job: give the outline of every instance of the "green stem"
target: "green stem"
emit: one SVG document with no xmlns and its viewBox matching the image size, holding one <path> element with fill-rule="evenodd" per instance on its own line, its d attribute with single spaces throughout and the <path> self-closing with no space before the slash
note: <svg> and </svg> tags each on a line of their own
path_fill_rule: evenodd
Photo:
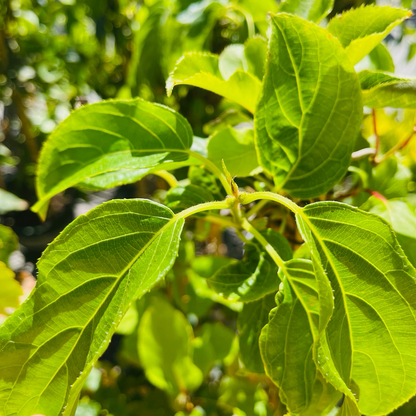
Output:
<svg viewBox="0 0 416 416">
<path fill-rule="evenodd" d="M 174 175 L 169 172 L 165 170 L 160 170 L 162 171 L 157 171 L 151 173 L 163 179 L 164 179 L 171 188 L 175 187 L 179 184 L 178 183 Z"/>
<path fill-rule="evenodd" d="M 267 200 L 262 200 L 258 203 L 247 212 L 246 217 L 249 218 L 255 214 L 263 208 L 268 202 Z"/>
<path fill-rule="evenodd" d="M 239 226 L 233 221 L 226 217 L 215 215 L 207 215 L 202 218 L 203 219 L 210 222 L 218 224 L 224 227 L 229 227 L 238 228 Z"/>
<path fill-rule="evenodd" d="M 223 201 L 217 201 L 199 204 L 191 207 L 180 212 L 175 215 L 176 219 L 185 218 L 190 216 L 199 212 L 207 211 L 213 209 L 219 210 L 224 209 L 229 209 L 234 203 L 235 197 L 230 197 Z"/>
<path fill-rule="evenodd" d="M 296 214 L 301 212 L 301 208 L 291 200 L 280 195 L 275 193 L 269 192 L 255 192 L 251 193 L 241 193 L 239 197 L 240 203 L 245 204 L 258 200 L 269 200 L 277 202 L 284 206 Z"/>
<path fill-rule="evenodd" d="M 241 224 L 244 229 L 252 234 L 256 239 L 264 248 L 276 264 L 276 265 L 282 269 L 285 274 L 287 274 L 284 260 L 280 257 L 273 247 L 263 236 L 255 227 L 253 227 L 248 220 L 244 218 Z"/>
<path fill-rule="evenodd" d="M 211 161 L 198 153 L 193 151 L 188 151 L 189 155 L 195 158 L 200 160 L 205 165 L 206 165 L 209 170 L 215 175 L 216 175 L 221 182 L 224 188 L 228 195 L 233 195 L 233 193 L 231 187 L 222 171 Z"/>
</svg>

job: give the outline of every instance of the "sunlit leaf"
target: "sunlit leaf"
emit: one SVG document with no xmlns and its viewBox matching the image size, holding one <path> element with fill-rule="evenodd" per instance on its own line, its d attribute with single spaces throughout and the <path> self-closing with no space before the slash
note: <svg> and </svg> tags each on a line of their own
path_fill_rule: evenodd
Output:
<svg viewBox="0 0 416 416">
<path fill-rule="evenodd" d="M 43 215 L 46 211 L 49 198 L 73 185 L 111 187 L 136 180 L 147 173 L 152 169 L 172 162 L 183 161 L 188 158 L 188 152 L 192 144 L 192 131 L 187 121 L 177 113 L 166 107 L 139 99 L 101 102 L 82 107 L 74 112 L 54 131 L 45 144 L 40 156 L 37 180 L 37 190 L 39 201 L 34 205 L 33 210 Z"/>
<path fill-rule="evenodd" d="M 334 202 L 318 202 L 307 206 L 296 215 L 303 237 L 310 246 L 316 274 L 321 269 L 328 278 L 334 292 L 335 309 L 318 347 L 316 363 L 327 380 L 353 400 L 350 389 L 359 396 L 358 406 L 361 412 L 369 416 L 386 414 L 409 399 L 416 389 L 416 379 L 412 376 L 416 370 L 416 358 L 408 353 L 416 341 L 416 319 L 415 314 L 416 300 L 416 271 L 406 258 L 390 226 L 381 218 L 345 204 Z M 359 393 L 353 387 L 358 385 Z"/>
<path fill-rule="evenodd" d="M 166 85 L 168 96 L 172 93 L 173 88 L 177 85 L 184 84 L 194 86 L 208 90 L 236 102 L 248 110 L 253 113 L 261 90 L 261 82 L 257 77 L 248 72 L 238 69 L 230 75 L 228 71 L 222 74 L 219 65 L 220 60 L 219 56 L 207 53 L 195 53 L 186 53 L 177 63 L 175 68 L 171 73 Z"/>
<path fill-rule="evenodd" d="M 260 164 L 272 173 L 277 185 L 285 189 L 293 196 L 304 198 L 315 197 L 329 190 L 345 173 L 348 167 L 356 136 L 362 119 L 361 94 L 357 75 L 338 42 L 329 36 L 325 30 L 294 16 L 286 14 L 279 14 L 271 17 L 271 39 L 269 45 L 269 54 L 262 95 L 255 116 L 256 138 Z"/>
<path fill-rule="evenodd" d="M 361 7 L 349 10 L 340 15 L 333 18 L 328 25 L 328 31 L 337 38 L 345 49 L 348 57 L 354 65 L 375 48 L 390 31 L 404 20 L 410 17 L 413 14 L 407 10 L 385 6 L 378 6 L 370 5 L 365 7 Z"/>
<path fill-rule="evenodd" d="M 5 416 L 13 415 L 30 416 L 37 413 L 47 415 L 71 415 L 78 399 L 80 390 L 91 368 L 103 352 L 122 317 L 133 300 L 143 295 L 162 279 L 172 265 L 176 256 L 183 219 L 177 219 L 169 209 L 151 201 L 133 200 L 116 200 L 103 204 L 78 218 L 65 229 L 43 254 L 38 263 L 39 274 L 36 287 L 28 299 L 0 328 L 0 408 Z"/>
<path fill-rule="evenodd" d="M 8 265 L 8 261 L 10 254 L 18 249 L 18 238 L 11 228 L 0 224 L 0 261 Z"/>
</svg>

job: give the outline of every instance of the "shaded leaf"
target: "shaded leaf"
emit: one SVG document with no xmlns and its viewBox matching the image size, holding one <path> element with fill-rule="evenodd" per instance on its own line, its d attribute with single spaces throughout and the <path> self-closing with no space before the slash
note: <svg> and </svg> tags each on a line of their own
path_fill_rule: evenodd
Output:
<svg viewBox="0 0 416 416">
<path fill-rule="evenodd" d="M 260 353 L 259 340 L 260 334 L 263 328 L 268 322 L 268 317 L 271 310 L 276 306 L 275 299 L 275 294 L 271 293 L 255 301 L 246 303 L 244 304 L 243 309 L 238 316 L 238 320 L 239 342 L 241 357 L 245 367 L 248 371 L 256 373 L 264 373 L 264 365 Z"/>
<path fill-rule="evenodd" d="M 208 158 L 214 162 L 221 169 L 223 161 L 232 175 L 243 177 L 248 176 L 256 169 L 259 168 L 254 140 L 254 132 L 252 128 L 245 128 L 235 129 L 228 127 L 216 133 L 210 137 L 208 144 Z"/>
<path fill-rule="evenodd" d="M 361 84 L 364 105 L 374 108 L 392 107 L 395 108 L 416 108 L 416 81 L 412 79 L 399 78 L 391 75 L 380 72 L 375 72 L 366 70 L 359 73 L 359 77 Z"/>
<path fill-rule="evenodd" d="M 137 98 L 133 100 L 106 101 L 82 107 L 74 112 L 60 124 L 46 142 L 40 156 L 37 177 L 37 190 L 39 201 L 32 207 L 34 211 L 44 215 L 50 198 L 56 194 L 72 186 L 80 185 L 88 187 L 111 187 L 136 180 L 148 173 L 151 168 L 165 168 L 164 164 L 186 160 L 192 143 L 192 131 L 187 121 L 177 113 L 166 107 Z"/>
<path fill-rule="evenodd" d="M 205 323 L 198 332 L 196 337 L 193 342 L 194 350 L 194 362 L 201 370 L 205 377 L 216 362 L 221 363 L 227 356 L 230 352 L 236 334 L 229 328 L 218 322 L 216 323 Z"/>
<path fill-rule="evenodd" d="M 285 0 L 281 2 L 280 11 L 294 14 L 302 18 L 318 23 L 330 12 L 334 4 L 334 0 Z"/>
<path fill-rule="evenodd" d="M 219 269 L 213 276 L 208 279 L 209 284 L 216 292 L 229 299 L 242 301 L 246 302 L 256 300 L 271 292 L 275 292 L 279 289 L 280 280 L 277 275 L 278 268 L 270 257 L 258 243 L 253 242 L 245 244 L 245 255 L 243 260 L 234 262 Z M 261 233 L 285 261 L 292 257 L 292 251 L 286 239 L 279 233 L 271 229 L 261 231 Z"/>
<path fill-rule="evenodd" d="M 193 336 L 192 327 L 182 313 L 171 306 L 167 301 L 155 297 L 141 319 L 139 327 L 138 348 L 140 360 L 148 379 L 151 383 L 175 397 L 182 391 L 192 391 L 202 383 L 203 377 L 201 370 L 192 362 L 193 352 L 192 342 Z"/>
<path fill-rule="evenodd" d="M 325 30 L 294 16 L 286 14 L 279 14 L 271 17 L 271 37 L 269 47 L 269 55 L 262 94 L 255 116 L 256 140 L 260 164 L 273 174 L 277 186 L 285 189 L 293 196 L 301 198 L 315 197 L 329 190 L 347 171 L 356 136 L 362 119 L 361 94 L 357 76 L 338 42 L 329 36 Z"/>
<path fill-rule="evenodd" d="M 176 218 L 168 208 L 147 200 L 115 200 L 99 206 L 72 222 L 46 250 L 39 261 L 37 286 L 28 299 L 0 328 L 0 408 L 5 416 L 16 414 L 27 416 L 35 414 L 56 415 L 62 412 L 66 415 L 72 415 L 83 384 L 93 365 L 104 351 L 119 322 L 133 300 L 143 295 L 163 278 L 174 262 L 178 248 L 180 234 L 184 220 Z"/>
<path fill-rule="evenodd" d="M 19 246 L 18 242 L 18 238 L 11 228 L 4 225 L 0 224 L 0 261 L 8 265 L 8 260 L 11 253 L 17 250 Z"/>
<path fill-rule="evenodd" d="M 216 200 L 211 193 L 204 188 L 193 184 L 189 184 L 184 186 L 180 185 L 170 189 L 166 195 L 165 200 L 166 205 L 175 212 L 178 212 L 198 204 L 208 202 Z"/>
<path fill-rule="evenodd" d="M 194 86 L 208 90 L 236 102 L 248 110 L 253 113 L 257 102 L 261 87 L 261 83 L 257 77 L 238 68 L 232 75 L 227 78 L 221 72 L 219 66 L 219 56 L 207 53 L 192 52 L 185 54 L 177 63 L 175 68 L 171 73 L 166 83 L 167 93 L 170 97 L 174 86 L 184 84 Z M 230 75 L 227 71 L 226 75 Z"/>
<path fill-rule="evenodd" d="M 379 43 L 369 54 L 369 58 L 377 71 L 384 71 L 393 73 L 395 70 L 395 66 L 392 58 L 387 48 L 383 43 Z"/>
<path fill-rule="evenodd" d="M 375 48 L 390 31 L 404 20 L 410 17 L 413 14 L 407 10 L 385 6 L 378 6 L 371 5 L 349 10 L 335 17 L 330 21 L 327 28 L 329 32 L 337 38 L 345 49 L 347 56 L 354 65 Z"/>
<path fill-rule="evenodd" d="M 248 39 L 244 44 L 244 51 L 246 59 L 247 59 L 248 71 L 262 80 L 264 75 L 267 55 L 267 43 L 265 39 L 259 36 L 255 36 Z"/>
</svg>

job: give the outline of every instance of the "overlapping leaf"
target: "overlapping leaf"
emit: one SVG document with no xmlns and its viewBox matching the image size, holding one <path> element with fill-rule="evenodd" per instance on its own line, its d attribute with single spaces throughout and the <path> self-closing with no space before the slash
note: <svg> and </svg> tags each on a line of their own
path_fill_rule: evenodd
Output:
<svg viewBox="0 0 416 416">
<path fill-rule="evenodd" d="M 152 169 L 174 162 L 186 160 L 192 143 L 192 131 L 188 123 L 182 116 L 166 107 L 150 103 L 140 99 L 101 102 L 83 107 L 71 114 L 51 135 L 44 146 L 40 157 L 37 178 L 37 191 L 39 200 L 32 209 L 45 216 L 49 199 L 56 194 L 72 186 L 78 185 L 95 188 L 106 188 L 134 181 L 146 174 Z"/>
<path fill-rule="evenodd" d="M 210 137 L 208 144 L 208 158 L 214 162 L 221 169 L 223 161 L 232 175 L 243 177 L 248 176 L 255 170 L 259 168 L 254 141 L 254 133 L 252 128 L 247 128 L 235 129 L 228 127 L 216 133 Z"/>
<path fill-rule="evenodd" d="M 294 14 L 302 18 L 313 21 L 318 23 L 329 13 L 333 6 L 334 0 L 284 0 L 281 4 L 280 11 Z"/>
<path fill-rule="evenodd" d="M 220 66 L 220 56 L 207 53 L 195 53 L 186 53 L 177 63 L 175 68 L 170 75 L 166 85 L 168 96 L 172 93 L 174 86 L 184 84 L 199 87 L 210 91 L 236 102 L 248 110 L 253 113 L 261 90 L 261 82 L 256 76 L 240 68 L 236 69 L 230 76 L 230 65 L 224 65 L 222 74 Z"/>
<path fill-rule="evenodd" d="M 315 197 L 329 190 L 346 172 L 362 116 L 360 88 L 357 75 L 348 60 L 340 44 L 323 29 L 298 17 L 282 13 L 271 17 L 271 37 L 269 45 L 269 54 L 261 98 L 255 116 L 256 140 L 260 164 L 272 173 L 278 186 L 284 188 L 294 196 L 304 198 Z"/>
<path fill-rule="evenodd" d="M 306 260 L 292 260 L 286 263 L 285 275 L 291 278 L 292 285 L 296 286 L 296 291 L 301 297 L 297 297 L 289 282 L 282 273 L 283 286 L 277 296 L 277 307 L 270 313 L 269 322 L 263 329 L 260 339 L 260 347 L 267 375 L 279 386 L 281 398 L 291 412 L 302 415 L 313 414 L 319 409 L 330 411 L 340 396 L 332 387 L 326 386 L 319 374 L 313 359 L 316 336 L 316 330 L 319 326 L 319 300 L 318 287 L 312 263 Z M 312 316 L 313 326 L 307 315 Z"/>
<path fill-rule="evenodd" d="M 392 107 L 395 108 L 416 108 L 416 80 L 408 78 L 402 78 L 379 72 L 375 72 L 366 70 L 359 73 L 359 77 L 361 85 L 363 97 L 363 103 L 368 106 L 374 108 Z"/>
<path fill-rule="evenodd" d="M 4 225 L 0 224 L 0 261 L 8 265 L 8 261 L 10 254 L 18 249 L 18 238 L 11 228 Z"/>
<path fill-rule="evenodd" d="M 270 311 L 276 306 L 275 299 L 275 294 L 271 293 L 255 301 L 246 303 L 244 304 L 243 309 L 239 314 L 238 319 L 239 342 L 240 348 L 241 358 L 247 370 L 256 373 L 264 373 L 264 365 L 260 353 L 259 340 L 262 329 L 267 324 Z"/>
<path fill-rule="evenodd" d="M 374 6 L 370 6 L 353 9 L 333 18 L 328 25 L 328 31 L 337 38 L 345 49 L 347 56 L 354 65 L 357 63 L 380 43 L 381 41 L 393 28 L 412 15 L 410 11 L 402 9 L 385 6 Z"/>
<path fill-rule="evenodd" d="M 0 407 L 2 416 L 43 414 L 50 416 L 61 414 L 72 415 L 82 386 L 93 364 L 105 349 L 117 325 L 133 300 L 148 291 L 162 279 L 173 263 L 178 250 L 179 238 L 184 219 L 177 219 L 169 209 L 147 200 L 114 200 L 98 207 L 71 223 L 44 253 L 38 264 L 39 272 L 37 286 L 27 301 L 0 327 Z"/>
<path fill-rule="evenodd" d="M 322 269 L 328 278 L 334 291 L 335 307 L 332 317 L 326 326 L 325 337 L 321 337 L 317 352 L 317 363 L 325 378 L 341 391 L 350 397 L 349 404 L 354 402 L 350 390 L 359 395 L 358 405 L 361 412 L 369 416 L 386 414 L 409 399 L 416 391 L 416 380 L 413 376 L 416 370 L 416 357 L 410 353 L 416 340 L 416 272 L 405 256 L 390 226 L 379 217 L 344 204 L 333 202 L 322 202 L 309 205 L 296 214 L 304 238 L 311 248 L 315 273 Z M 354 389 L 357 384 L 360 392 Z"/>
<path fill-rule="evenodd" d="M 190 391 L 196 388 L 202 383 L 203 377 L 202 371 L 193 363 L 193 348 L 192 344 L 193 334 L 192 328 L 186 318 L 180 311 L 176 310 L 166 301 L 160 298 L 154 298 L 141 319 L 139 327 L 138 344 L 139 357 L 147 377 L 151 383 L 175 397 L 182 391 Z"/>
<path fill-rule="evenodd" d="M 258 299 L 269 293 L 277 291 L 280 281 L 277 275 L 277 267 L 268 254 L 255 242 L 246 244 L 246 252 L 243 260 L 234 262 L 221 268 L 208 280 L 211 287 L 217 292 L 223 296 L 233 300 L 238 300 L 247 302 Z M 292 254 L 290 247 L 286 239 L 279 233 L 271 229 L 267 229 L 261 233 L 282 257 L 287 260 L 291 258 Z"/>
</svg>

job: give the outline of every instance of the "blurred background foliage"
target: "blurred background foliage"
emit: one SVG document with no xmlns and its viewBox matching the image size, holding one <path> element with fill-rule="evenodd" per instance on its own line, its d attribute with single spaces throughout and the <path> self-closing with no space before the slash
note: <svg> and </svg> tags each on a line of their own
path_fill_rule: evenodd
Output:
<svg viewBox="0 0 416 416">
<path fill-rule="evenodd" d="M 4 320 L 31 291 L 35 283 L 35 263 L 47 245 L 73 218 L 106 200 L 118 197 L 140 197 L 164 200 L 169 180 L 151 174 L 135 184 L 92 194 L 73 189 L 53 198 L 47 220 L 43 223 L 27 208 L 37 200 L 34 188 L 36 164 L 42 144 L 57 125 L 79 106 L 104 99 L 140 97 L 167 105 L 181 112 L 191 123 L 195 135 L 205 137 L 224 126 L 251 120 L 241 107 L 201 89 L 179 85 L 170 98 L 166 96 L 165 83 L 177 60 L 187 51 L 222 52 L 227 45 L 244 43 L 251 35 L 266 37 L 268 11 L 276 12 L 279 4 L 274 0 L 135 0 L 2 0 L 0 6 L 0 318 Z M 233 232 L 197 218 L 187 222 L 178 260 L 161 289 L 146 296 L 130 309 L 108 349 L 89 377 L 76 416 L 133 415 L 193 415 L 279 415 L 285 413 L 275 387 L 265 375 L 250 373 L 242 363 L 236 338 L 237 316 L 243 304 L 224 300 L 208 286 L 206 279 L 232 258 L 242 258 L 244 244 Z M 408 197 L 409 192 L 416 192 L 416 141 L 408 141 L 399 156 L 374 168 L 367 159 L 354 162 L 349 176 L 333 190 L 333 197 L 384 215 L 384 209 L 375 193 L 397 200 L 398 222 L 405 211 L 411 220 L 396 227 L 401 243 L 416 248 L 416 200 Z M 416 73 L 416 29 L 411 19 L 394 30 L 377 49 L 356 66 L 360 69 L 380 69 L 408 76 Z M 375 111 L 382 154 L 402 144 L 413 130 L 415 110 L 384 110 Z M 269 227 L 278 229 L 284 221 L 286 235 L 293 248 L 301 244 L 295 225 L 278 210 L 265 207 L 262 213 Z M 203 186 L 219 199 L 221 190 L 203 169 L 193 167 L 189 173 L 186 167 L 176 173 L 177 178 L 189 176 L 191 183 Z M 365 114 L 362 135 L 357 141 L 357 150 L 374 142 L 374 115 L 369 111 Z M 337 0 L 329 18 L 344 10 L 373 2 L 358 0 Z M 412 0 L 404 0 L 393 5 L 412 8 Z M 176 202 L 171 192 L 166 201 Z M 250 334 L 245 334 L 245 342 L 250 343 Z"/>
</svg>

